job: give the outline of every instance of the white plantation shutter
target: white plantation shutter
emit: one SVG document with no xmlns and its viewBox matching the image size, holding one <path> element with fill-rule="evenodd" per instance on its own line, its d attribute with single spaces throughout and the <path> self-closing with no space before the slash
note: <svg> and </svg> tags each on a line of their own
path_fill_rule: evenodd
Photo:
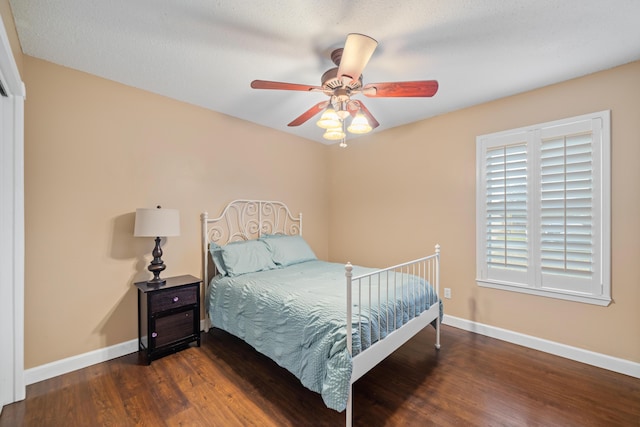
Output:
<svg viewBox="0 0 640 427">
<path fill-rule="evenodd" d="M 580 277 L 591 277 L 593 272 L 593 229 L 592 212 L 593 208 L 592 179 L 591 134 L 546 140 L 542 140 L 541 175 L 541 263 L 543 272 L 572 275 Z"/>
<path fill-rule="evenodd" d="M 480 285 L 604 305 L 610 303 L 610 177 L 609 154 L 610 148 L 609 111 L 478 137 L 477 231 L 477 280 Z"/>
<path fill-rule="evenodd" d="M 482 261 L 482 271 L 479 275 L 488 279 L 502 283 L 516 285 L 528 281 L 530 260 L 530 236 L 528 228 L 531 191 L 529 184 L 530 180 L 531 166 L 529 160 L 529 149 L 531 134 L 526 132 L 515 132 L 496 136 L 485 140 L 478 147 L 478 157 L 482 159 L 477 194 L 477 198 L 482 201 L 477 210 L 478 230 L 478 254 Z"/>
<path fill-rule="evenodd" d="M 601 157 L 602 121 L 598 118 L 586 118 L 562 125 L 543 127 L 540 132 L 540 158 L 538 171 L 540 184 L 540 241 L 541 288 L 553 290 L 561 290 L 588 295 L 600 294 L 602 290 L 600 238 L 602 227 L 600 185 L 602 173 L 599 166 Z"/>
<path fill-rule="evenodd" d="M 528 263 L 527 232 L 527 153 L 525 144 L 516 145 L 494 148 L 486 151 L 486 254 L 489 267 L 503 268 L 518 271 L 526 271 Z"/>
</svg>

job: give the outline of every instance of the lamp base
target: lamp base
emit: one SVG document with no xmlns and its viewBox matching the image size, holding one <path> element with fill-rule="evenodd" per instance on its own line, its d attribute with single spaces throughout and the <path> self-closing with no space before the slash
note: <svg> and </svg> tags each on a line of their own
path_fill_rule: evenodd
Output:
<svg viewBox="0 0 640 427">
<path fill-rule="evenodd" d="M 163 253 L 160 245 L 161 237 L 156 237 L 155 242 L 155 246 L 152 254 L 154 258 L 148 267 L 148 270 L 154 274 L 154 278 L 148 281 L 147 280 L 147 284 L 157 286 L 161 286 L 165 284 L 166 280 L 159 277 L 161 272 L 166 269 L 166 266 L 162 260 L 161 257 Z"/>
<path fill-rule="evenodd" d="M 159 277 L 157 278 L 154 277 L 154 278 L 146 282 L 148 285 L 153 286 L 161 286 L 166 284 L 166 279 L 160 279 Z"/>
</svg>

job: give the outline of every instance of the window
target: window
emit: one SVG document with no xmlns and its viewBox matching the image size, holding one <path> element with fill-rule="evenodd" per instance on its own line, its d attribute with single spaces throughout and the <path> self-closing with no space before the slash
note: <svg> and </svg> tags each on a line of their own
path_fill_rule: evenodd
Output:
<svg viewBox="0 0 640 427">
<path fill-rule="evenodd" d="M 563 120 L 477 137 L 477 283 L 482 286 L 603 305 L 610 304 L 610 111 L 604 111 Z"/>
</svg>

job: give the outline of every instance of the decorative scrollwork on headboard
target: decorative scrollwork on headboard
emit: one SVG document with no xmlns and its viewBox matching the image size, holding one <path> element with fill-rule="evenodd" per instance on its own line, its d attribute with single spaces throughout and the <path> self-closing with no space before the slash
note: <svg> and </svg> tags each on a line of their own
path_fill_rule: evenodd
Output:
<svg viewBox="0 0 640 427">
<path fill-rule="evenodd" d="M 234 241 L 257 239 L 264 234 L 286 234 L 290 235 L 301 234 L 302 230 L 302 216 L 294 217 L 284 203 L 275 201 L 235 200 L 227 205 L 219 217 L 209 219 L 206 213 L 203 214 L 203 226 L 205 226 L 207 243 L 213 242 L 221 246 Z"/>
<path fill-rule="evenodd" d="M 218 218 L 208 218 L 207 212 L 201 213 L 203 264 L 203 276 L 208 284 L 209 276 L 209 263 L 209 244 L 213 243 L 222 246 L 230 242 L 255 239 L 267 234 L 302 235 L 302 213 L 295 218 L 284 203 L 276 201 L 248 200 L 236 200 L 229 203 Z"/>
</svg>

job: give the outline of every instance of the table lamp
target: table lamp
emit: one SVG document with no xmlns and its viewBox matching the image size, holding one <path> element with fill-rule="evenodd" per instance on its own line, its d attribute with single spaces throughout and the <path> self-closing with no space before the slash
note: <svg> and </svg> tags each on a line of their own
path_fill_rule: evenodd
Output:
<svg viewBox="0 0 640 427">
<path fill-rule="evenodd" d="M 161 259 L 163 253 L 160 245 L 161 237 L 176 236 L 180 236 L 180 226 L 179 211 L 176 209 L 165 209 L 158 205 L 157 208 L 140 208 L 136 209 L 134 236 L 139 237 L 155 237 L 155 246 L 152 252 L 153 259 L 147 269 L 153 273 L 154 277 L 146 283 L 150 285 L 164 285 L 167 281 L 159 277 L 160 273 L 167 267 Z"/>
</svg>

